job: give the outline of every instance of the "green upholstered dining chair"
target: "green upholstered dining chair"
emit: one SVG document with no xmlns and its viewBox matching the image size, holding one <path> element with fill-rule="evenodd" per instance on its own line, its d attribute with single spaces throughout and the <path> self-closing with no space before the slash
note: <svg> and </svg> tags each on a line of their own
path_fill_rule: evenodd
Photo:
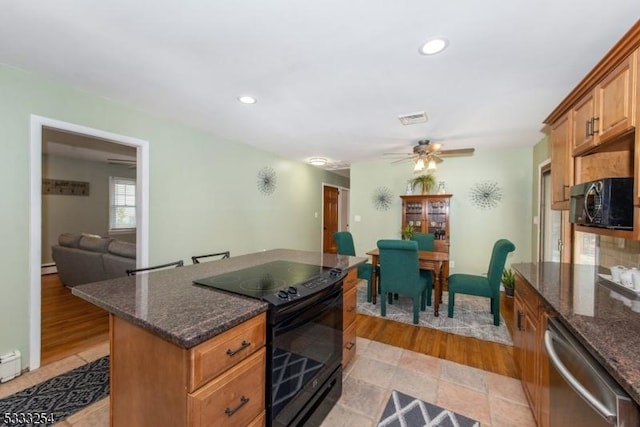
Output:
<svg viewBox="0 0 640 427">
<path fill-rule="evenodd" d="M 416 232 L 412 234 L 411 240 L 417 241 L 419 250 L 428 251 L 435 251 L 435 235 L 432 233 L 426 233 Z"/>
<path fill-rule="evenodd" d="M 333 236 L 337 246 L 339 255 L 356 256 L 352 234 L 346 230 L 342 232 L 336 232 Z M 357 266 L 357 277 L 367 281 L 367 302 L 372 302 L 372 297 L 371 293 L 372 285 L 372 269 L 373 267 L 371 263 L 367 263 Z"/>
<path fill-rule="evenodd" d="M 503 271 L 508 253 L 515 251 L 515 245 L 507 239 L 500 239 L 494 245 L 491 257 L 487 276 L 482 276 L 466 274 L 453 274 L 448 278 L 449 293 L 448 317 L 452 318 L 454 312 L 455 294 L 459 293 L 490 298 L 490 310 L 494 317 L 494 325 L 500 326 L 500 285 Z"/>
<path fill-rule="evenodd" d="M 418 250 L 431 251 L 435 251 L 435 235 L 432 233 L 428 233 L 414 232 L 410 240 L 416 241 L 418 244 Z M 421 278 L 426 281 L 427 285 L 427 305 L 431 307 L 432 301 L 433 277 L 433 271 L 427 270 L 420 270 Z"/>
<path fill-rule="evenodd" d="M 426 311 L 427 284 L 420 274 L 418 255 L 418 243 L 410 240 L 380 240 L 376 243 L 379 249 L 380 271 L 379 280 L 381 296 L 381 316 L 386 316 L 386 307 L 387 299 L 391 300 L 392 294 L 408 295 L 412 297 L 413 305 L 413 324 L 419 324 L 419 310 Z"/>
</svg>

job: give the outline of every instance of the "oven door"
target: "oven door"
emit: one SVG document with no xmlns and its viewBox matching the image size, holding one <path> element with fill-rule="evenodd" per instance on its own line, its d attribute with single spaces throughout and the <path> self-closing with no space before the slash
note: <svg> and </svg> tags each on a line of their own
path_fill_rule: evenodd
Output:
<svg viewBox="0 0 640 427">
<path fill-rule="evenodd" d="M 319 424 L 341 394 L 342 326 L 342 281 L 335 286 L 284 308 L 274 308 L 270 314 L 268 345 L 269 356 L 267 370 L 267 416 L 272 426 L 309 425 Z"/>
</svg>

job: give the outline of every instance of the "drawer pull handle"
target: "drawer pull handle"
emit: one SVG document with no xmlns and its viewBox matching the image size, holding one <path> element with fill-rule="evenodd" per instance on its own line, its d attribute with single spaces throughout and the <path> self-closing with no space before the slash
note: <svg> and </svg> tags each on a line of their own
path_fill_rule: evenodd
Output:
<svg viewBox="0 0 640 427">
<path fill-rule="evenodd" d="M 345 347 L 346 347 L 347 350 L 351 350 L 354 346 L 356 344 L 352 342 L 348 342 Z"/>
<path fill-rule="evenodd" d="M 227 349 L 226 354 L 231 357 L 232 356 L 236 355 L 236 354 L 250 346 L 251 344 L 245 340 L 243 340 L 239 348 L 235 350 Z"/>
<path fill-rule="evenodd" d="M 242 407 L 249 402 L 250 399 L 246 397 L 244 395 L 240 397 L 240 402 L 236 407 L 232 409 L 227 407 L 225 410 L 225 414 L 229 417 L 230 417 Z"/>
</svg>

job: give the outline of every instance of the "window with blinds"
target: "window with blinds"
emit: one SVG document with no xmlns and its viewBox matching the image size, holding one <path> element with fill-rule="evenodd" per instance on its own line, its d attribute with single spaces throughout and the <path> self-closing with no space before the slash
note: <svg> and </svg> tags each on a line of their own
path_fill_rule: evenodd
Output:
<svg viewBox="0 0 640 427">
<path fill-rule="evenodd" d="M 115 177 L 110 177 L 110 206 L 109 223 L 110 231 L 120 232 L 135 229 L 136 225 L 136 179 Z"/>
</svg>

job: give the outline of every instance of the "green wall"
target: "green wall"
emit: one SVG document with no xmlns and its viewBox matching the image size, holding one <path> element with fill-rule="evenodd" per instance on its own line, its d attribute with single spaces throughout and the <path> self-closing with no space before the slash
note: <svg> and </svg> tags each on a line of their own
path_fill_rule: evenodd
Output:
<svg viewBox="0 0 640 427">
<path fill-rule="evenodd" d="M 438 180 L 445 182 L 446 192 L 452 194 L 450 219 L 451 239 L 450 255 L 455 264 L 450 273 L 460 272 L 476 274 L 486 273 L 493 245 L 498 238 L 509 238 L 518 248 L 508 259 L 508 263 L 531 260 L 531 235 L 529 226 L 532 222 L 531 210 L 532 148 L 528 148 L 477 150 L 473 156 L 447 158 L 440 164 L 436 173 Z M 407 163 L 393 164 L 387 161 L 352 164 L 351 173 L 351 227 L 358 255 L 363 255 L 368 249 L 375 248 L 378 238 L 400 238 L 401 216 L 401 202 L 399 195 L 405 194 L 408 180 L 413 177 L 412 165 Z M 497 208 L 490 210 L 481 210 L 472 205 L 469 198 L 469 191 L 474 184 L 486 180 L 497 181 L 503 190 L 503 197 Z M 387 210 L 376 210 L 372 200 L 374 190 L 379 187 L 388 187 L 393 194 L 391 207 Z M 362 218 L 359 223 L 353 219 L 357 214 Z"/>
<path fill-rule="evenodd" d="M 5 162 L 0 171 L 0 181 L 6 184 L 3 190 L 3 207 L 0 211 L 2 246 L 0 250 L 0 266 L 3 272 L 3 285 L 0 289 L 0 354 L 17 348 L 23 355 L 23 366 L 28 361 L 29 299 L 29 212 L 30 207 L 29 132 L 31 114 L 90 127 L 149 141 L 150 161 L 149 257 L 152 264 L 178 259 L 189 259 L 191 255 L 218 250 L 229 250 L 235 255 L 273 248 L 319 250 L 321 246 L 322 182 L 348 187 L 348 179 L 299 162 L 295 162 L 243 145 L 221 140 L 205 132 L 129 108 L 100 97 L 10 67 L 0 66 L 0 141 Z M 256 185 L 258 171 L 268 165 L 277 173 L 277 189 L 270 197 L 259 192 Z"/>
</svg>

